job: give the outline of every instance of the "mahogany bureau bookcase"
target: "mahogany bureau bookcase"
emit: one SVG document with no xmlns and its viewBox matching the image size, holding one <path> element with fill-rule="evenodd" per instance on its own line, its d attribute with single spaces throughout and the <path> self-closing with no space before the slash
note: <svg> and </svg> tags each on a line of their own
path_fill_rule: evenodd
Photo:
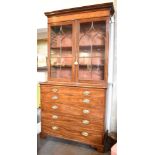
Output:
<svg viewBox="0 0 155 155">
<path fill-rule="evenodd" d="M 56 137 L 75 141 L 91 145 L 99 151 L 103 151 L 104 146 L 103 139 L 105 131 L 105 119 L 106 93 L 108 77 L 108 63 L 109 41 L 109 21 L 114 12 L 113 3 L 106 3 L 104 4 L 100 4 L 75 8 L 67 9 L 45 13 L 48 19 L 48 78 L 47 82 L 40 83 L 41 87 L 41 136 L 44 137 L 48 135 Z"/>
</svg>

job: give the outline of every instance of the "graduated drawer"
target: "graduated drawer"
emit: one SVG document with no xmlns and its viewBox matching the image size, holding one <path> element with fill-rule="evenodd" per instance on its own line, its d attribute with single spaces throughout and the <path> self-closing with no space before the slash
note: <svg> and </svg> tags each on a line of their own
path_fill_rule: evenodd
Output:
<svg viewBox="0 0 155 155">
<path fill-rule="evenodd" d="M 49 85 L 45 86 L 41 86 L 41 92 L 44 93 L 49 93 L 49 92 L 57 94 L 72 95 L 79 95 L 86 96 L 101 97 L 99 96 L 103 97 L 105 95 L 105 91 L 104 89 L 90 88 L 75 87 L 63 86 L 58 86 Z"/>
<path fill-rule="evenodd" d="M 46 120 L 47 121 L 42 121 L 42 123 L 41 128 L 42 132 L 47 133 L 49 135 L 64 138 L 68 139 L 82 142 L 90 144 L 102 144 L 103 138 L 103 131 L 98 131 L 87 129 L 84 130 L 77 126 L 73 126 L 73 127 L 67 125 L 63 123 L 64 124 L 54 123 L 50 123 L 50 122 Z"/>
<path fill-rule="evenodd" d="M 87 130 L 85 129 L 103 131 L 103 125 L 104 127 L 103 119 L 98 119 L 88 118 L 86 117 L 82 118 L 80 117 L 67 114 L 65 115 L 61 113 L 52 113 L 42 112 L 42 122 L 46 122 L 52 125 L 55 124 L 59 125 L 64 124 L 71 127 L 72 129 L 76 130 L 77 127 L 81 129 L 82 130 Z"/>
<path fill-rule="evenodd" d="M 71 106 L 68 104 L 52 103 L 53 104 L 45 102 L 43 104 L 42 102 L 41 108 L 42 106 L 42 111 L 44 112 L 48 112 L 53 113 L 53 112 L 65 114 L 65 115 L 68 114 L 75 116 L 82 117 L 87 117 L 95 119 L 103 119 L 104 117 L 104 110 L 105 110 L 103 106 L 99 108 L 92 108 L 80 106 L 77 104 L 73 105 L 75 106 Z"/>
</svg>

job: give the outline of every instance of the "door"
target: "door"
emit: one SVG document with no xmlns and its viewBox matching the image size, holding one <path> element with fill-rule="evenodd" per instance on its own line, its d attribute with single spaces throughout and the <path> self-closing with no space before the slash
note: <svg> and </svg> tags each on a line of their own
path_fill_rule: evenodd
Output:
<svg viewBox="0 0 155 155">
<path fill-rule="evenodd" d="M 80 20 L 79 22 L 79 26 L 78 45 L 78 81 L 81 82 L 87 82 L 85 81 L 92 83 L 100 82 L 106 80 L 107 75 L 107 62 L 108 44 L 107 22 L 106 18 L 94 18 L 96 19 Z"/>
<path fill-rule="evenodd" d="M 49 62 L 48 69 L 49 69 L 48 74 L 49 72 L 48 76 L 49 80 L 68 81 L 73 81 L 73 76 L 74 72 L 73 67 L 74 67 L 73 63 L 74 59 L 73 46 L 73 23 L 71 22 L 63 22 L 61 23 L 57 23 L 59 24 L 54 23 L 51 25 L 49 25 L 49 48 L 49 56 L 48 54 L 49 59 L 48 64 Z"/>
</svg>

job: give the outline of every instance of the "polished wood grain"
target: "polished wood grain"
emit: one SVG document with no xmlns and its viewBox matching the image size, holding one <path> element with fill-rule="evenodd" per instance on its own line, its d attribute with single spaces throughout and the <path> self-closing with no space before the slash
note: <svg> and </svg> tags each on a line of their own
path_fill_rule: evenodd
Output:
<svg viewBox="0 0 155 155">
<path fill-rule="evenodd" d="M 88 130 L 90 129 L 84 130 L 80 128 L 77 128 L 77 125 L 75 128 L 74 126 L 72 127 L 65 124 L 50 123 L 46 121 L 47 122 L 43 122 L 42 129 L 43 127 L 43 132 L 48 134 L 49 135 L 53 135 L 55 136 L 68 138 L 73 140 L 87 142 L 85 143 L 92 144 L 99 144 L 101 145 L 103 141 L 102 131 Z M 88 134 L 88 136 L 84 136 L 83 137 L 82 132 L 87 132 Z M 54 130 L 51 128 L 53 127 L 56 126 L 57 128 L 58 129 Z"/>
<path fill-rule="evenodd" d="M 99 17 L 109 16 L 110 15 L 110 11 L 108 10 L 100 10 L 98 11 L 88 12 L 72 14 L 65 15 L 59 16 L 53 16 L 48 18 L 48 23 L 54 22 L 58 23 L 56 22 L 60 22 L 68 20 L 72 20 L 85 19 Z"/>
<path fill-rule="evenodd" d="M 83 119 L 78 119 L 75 117 L 74 119 L 74 116 L 69 117 L 65 116 L 61 117 L 63 116 L 61 114 L 57 114 L 58 118 L 56 119 L 52 119 L 52 114 L 50 119 L 48 116 L 48 118 L 46 117 L 47 115 L 46 113 L 42 114 L 44 115 L 42 119 L 42 124 L 43 126 L 46 125 L 50 124 L 48 125 L 52 126 L 59 126 L 64 125 L 62 126 L 67 126 L 73 130 L 77 130 L 78 127 L 78 130 L 82 131 L 89 130 L 93 132 L 93 131 L 96 132 L 96 131 L 98 132 L 102 132 L 103 128 L 104 130 L 103 124 L 103 120 L 99 120 L 95 122 L 94 120 L 94 122 L 88 119 L 89 120 L 89 124 L 83 124 L 84 117 Z"/>
<path fill-rule="evenodd" d="M 95 126 L 96 130 L 103 130 L 104 128 L 104 119 L 99 119 L 88 116 L 79 116 L 68 114 L 68 113 L 64 115 L 63 113 L 57 112 L 53 112 L 51 113 L 47 111 L 42 111 L 42 119 L 45 120 L 61 123 L 63 124 L 63 122 L 71 123 L 73 125 L 80 127 L 80 126 L 84 128 L 92 128 L 92 130 Z M 89 124 L 85 124 L 84 125 L 83 120 L 88 120 L 89 122 Z M 54 120 L 53 116 L 57 116 Z"/>
<path fill-rule="evenodd" d="M 101 119 L 105 116 L 103 115 L 104 109 L 102 108 L 91 108 L 79 106 L 78 104 L 73 105 L 75 106 L 66 105 L 59 103 L 52 104 L 48 103 L 45 103 L 40 106 L 42 106 L 42 110 L 45 111 L 52 112 L 50 113 L 55 112 L 59 112 L 65 114 L 72 114 L 70 115 L 85 117 L 85 116 L 94 118 L 99 119 Z M 83 110 L 89 110 L 89 113 L 87 114 L 84 113 Z M 58 108 L 54 109 L 53 107 L 53 105 L 55 108 L 55 106 Z"/>
<path fill-rule="evenodd" d="M 45 82 L 40 82 L 40 83 L 42 86 L 47 85 L 55 85 L 56 84 L 58 86 L 68 86 L 72 87 L 87 88 L 95 88 L 102 89 L 102 88 L 106 89 L 108 85 L 107 81 L 103 81 L 99 83 L 91 83 L 91 84 L 88 82 L 83 83 L 77 82 L 73 81 L 75 82 L 68 82 L 64 81 L 66 82 L 59 81 L 59 80 L 55 82 L 56 81 L 51 80 L 50 82 L 50 80 Z"/>
<path fill-rule="evenodd" d="M 41 87 L 41 92 L 43 93 L 47 93 L 45 94 L 50 93 L 52 95 L 56 94 L 63 95 L 70 95 L 68 96 L 76 95 L 80 95 L 84 97 L 104 97 L 105 95 L 105 89 L 99 89 L 93 88 L 95 89 L 88 88 L 72 87 L 64 86 L 50 85 L 46 85 Z M 84 94 L 86 91 L 90 93 L 87 95 Z"/>
</svg>

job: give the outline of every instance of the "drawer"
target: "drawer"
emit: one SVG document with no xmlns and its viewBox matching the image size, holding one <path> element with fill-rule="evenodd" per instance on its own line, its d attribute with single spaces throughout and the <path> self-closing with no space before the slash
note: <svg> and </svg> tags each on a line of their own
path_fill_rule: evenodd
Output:
<svg viewBox="0 0 155 155">
<path fill-rule="evenodd" d="M 77 127 L 81 129 L 81 130 L 85 130 L 87 129 L 92 130 L 103 131 L 103 125 L 104 127 L 103 119 L 94 119 L 90 117 L 90 118 L 83 117 L 85 118 L 83 118 L 67 114 L 65 115 L 61 113 L 54 113 L 50 114 L 52 113 L 43 112 L 42 115 L 42 122 L 47 122 L 49 124 L 55 124 L 59 125 L 64 124 L 69 127 L 70 127 L 75 130 L 76 130 Z"/>
<path fill-rule="evenodd" d="M 49 121 L 43 121 L 41 127 L 42 132 L 43 132 L 49 135 L 59 137 L 73 140 L 83 142 L 90 144 L 102 144 L 103 140 L 103 131 L 99 131 L 91 130 L 87 129 L 83 130 L 80 128 L 76 126 L 76 129 L 74 126 L 74 128 L 64 124 L 52 123 L 47 122 Z"/>
<path fill-rule="evenodd" d="M 102 119 L 104 118 L 103 113 L 104 115 L 104 107 L 96 108 L 91 108 L 79 106 L 80 105 L 76 104 L 74 106 L 66 105 L 68 104 L 54 103 L 48 103 L 44 102 L 44 104 L 43 102 L 41 106 L 42 108 L 42 112 L 48 112 L 53 113 L 53 112 L 65 114 L 65 115 L 68 114 L 79 117 L 84 118 L 84 117 L 96 119 Z"/>
<path fill-rule="evenodd" d="M 96 97 L 101 97 L 99 96 L 103 97 L 105 95 L 105 91 L 104 89 L 88 88 L 76 87 L 62 86 L 58 86 L 48 85 L 46 86 L 41 86 L 41 92 L 44 93 L 49 93 L 60 94 L 69 95 L 69 96 L 73 95 L 77 95 L 89 97 L 89 96 Z"/>
<path fill-rule="evenodd" d="M 44 102 L 53 103 L 57 103 L 73 106 L 79 104 L 77 105 L 87 107 L 98 108 L 96 107 L 100 108 L 104 106 L 104 97 L 88 97 L 87 95 L 87 97 L 80 95 L 82 96 L 76 95 L 72 96 L 60 94 L 54 94 L 50 92 L 49 93 L 45 93 L 41 95 L 41 101 Z"/>
</svg>

